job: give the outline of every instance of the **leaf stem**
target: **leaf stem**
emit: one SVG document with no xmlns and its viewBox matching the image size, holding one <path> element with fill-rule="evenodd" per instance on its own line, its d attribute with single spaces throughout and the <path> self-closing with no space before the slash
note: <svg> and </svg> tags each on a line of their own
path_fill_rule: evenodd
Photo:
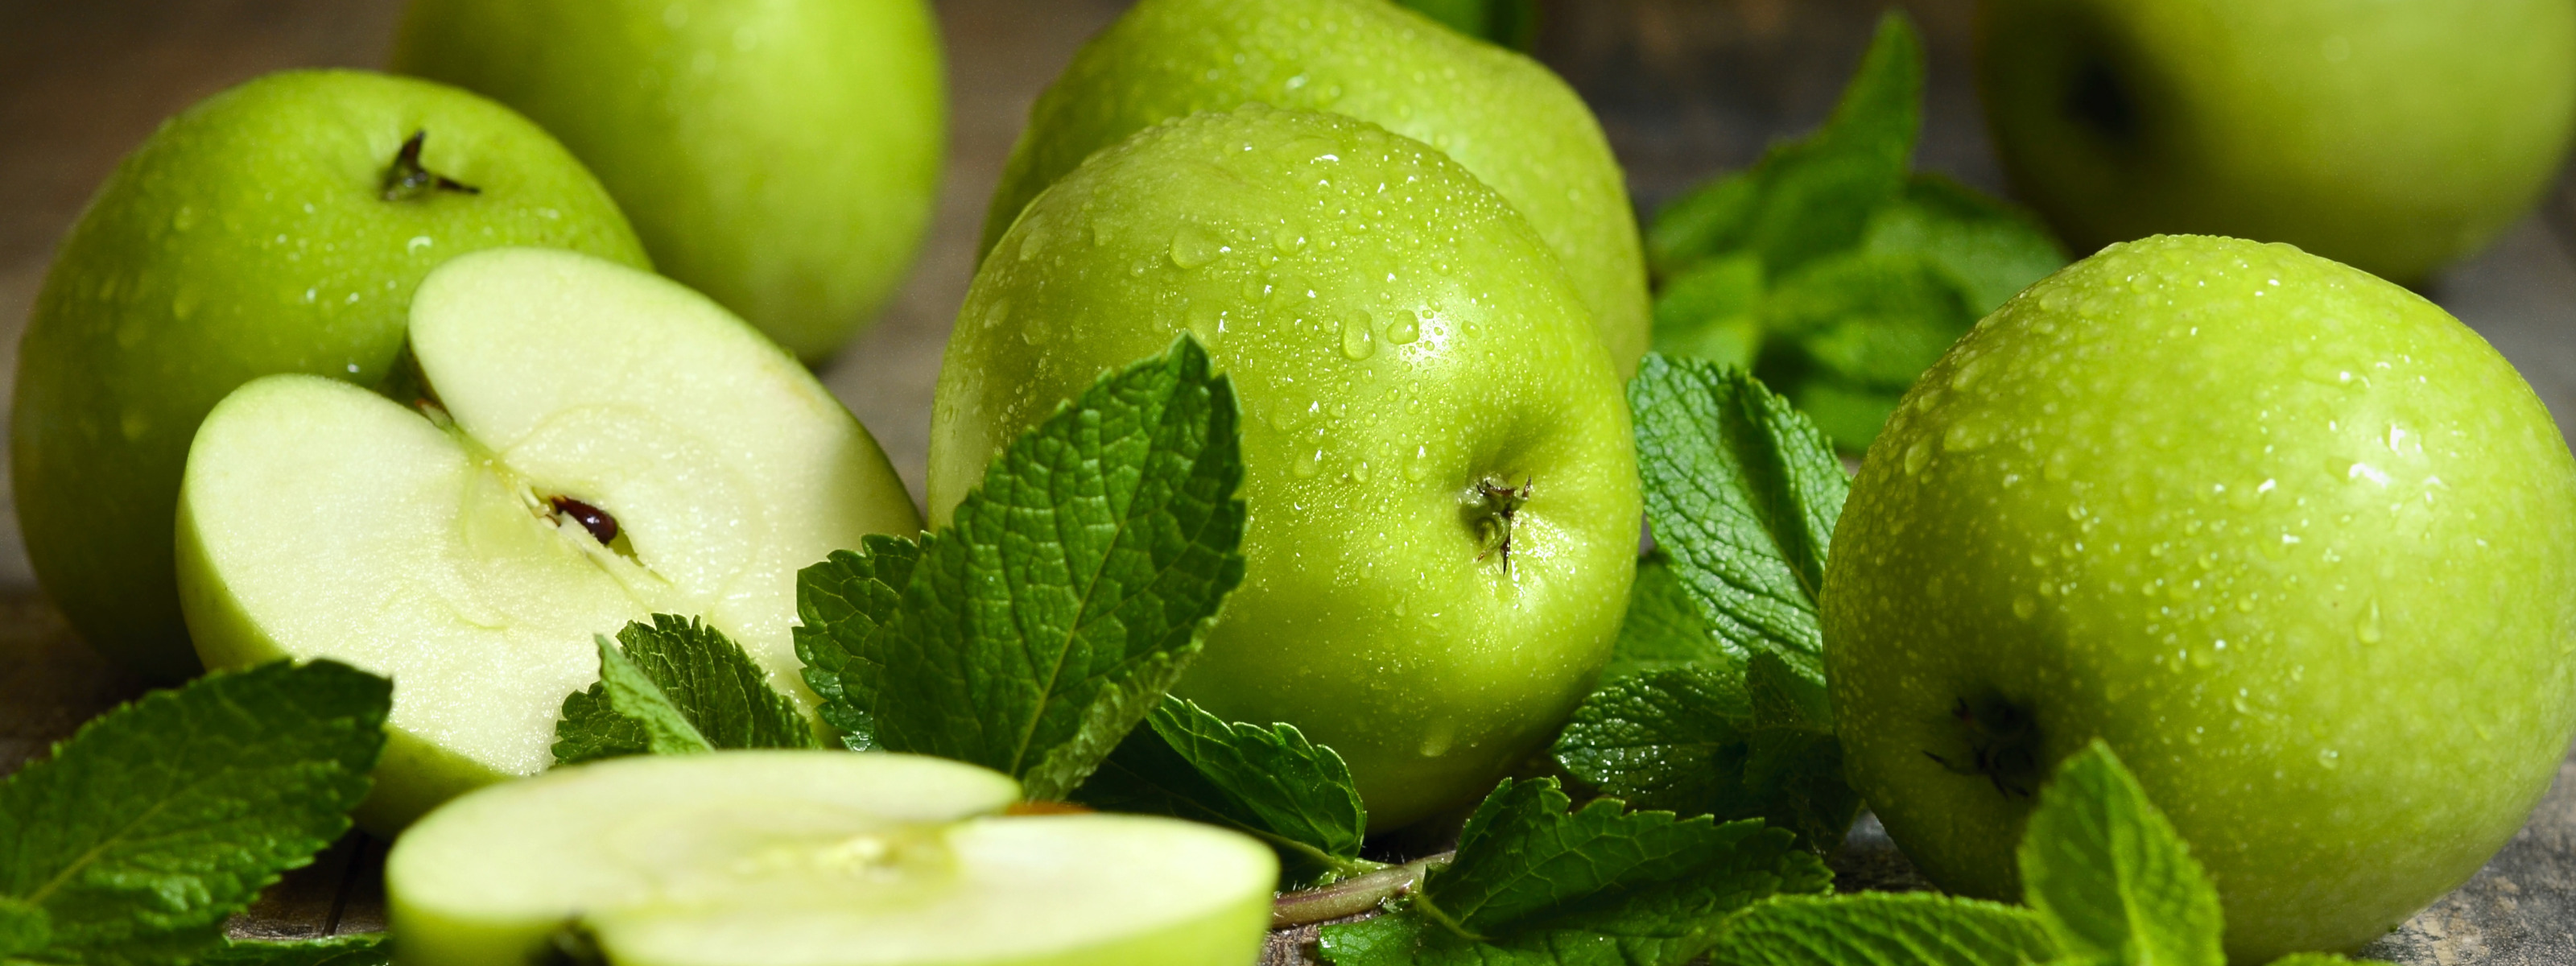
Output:
<svg viewBox="0 0 2576 966">
<path fill-rule="evenodd" d="M 1455 852 L 1445 852 L 1314 889 L 1280 895 L 1274 902 L 1272 928 L 1280 928 L 1311 924 L 1358 914 L 1377 908 L 1384 902 L 1411 892 L 1431 867 L 1445 864 L 1454 857 Z"/>
</svg>

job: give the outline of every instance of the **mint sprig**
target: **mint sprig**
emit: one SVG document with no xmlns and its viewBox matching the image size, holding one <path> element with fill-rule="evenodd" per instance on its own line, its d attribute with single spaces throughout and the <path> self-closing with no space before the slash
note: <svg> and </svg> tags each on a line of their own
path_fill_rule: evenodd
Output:
<svg viewBox="0 0 2576 966">
<path fill-rule="evenodd" d="M 2059 960 L 2059 952 L 2040 916 L 2027 908 L 1931 893 L 1860 893 L 1833 897 L 1785 896 L 1765 902 L 1733 920 L 1707 955 L 1710 966 L 2034 966 Z"/>
<path fill-rule="evenodd" d="M 1716 179 L 1663 208 L 1645 231 L 1650 262 L 1660 283 L 1655 307 L 1653 347 L 1666 354 L 1749 368 L 1793 398 L 1841 447 L 1865 449 L 1910 383 L 1979 318 L 2068 261 L 2054 239 L 2029 215 L 1940 176 L 1908 173 L 1920 127 L 1924 64 L 1921 42 L 1907 18 L 1894 11 L 1882 18 L 1871 46 L 1828 122 L 1807 137 L 1774 146 L 1754 167 Z"/>
<path fill-rule="evenodd" d="M 1168 697 L 1146 719 L 1147 726 L 1133 730 L 1074 796 L 1076 801 L 1102 810 L 1167 815 L 1235 829 L 1269 842 L 1282 856 L 1282 885 L 1297 888 L 1318 885 L 1384 868 L 1383 864 L 1359 858 L 1367 825 L 1367 816 L 1346 763 L 1332 749 L 1309 742 L 1294 726 L 1230 723 L 1183 699 Z"/>
<path fill-rule="evenodd" d="M 2132 966 L 2223 966 L 2223 919 L 2218 893 L 2185 844 L 2106 743 L 2097 739 L 2062 763 L 2029 817 L 2016 855 L 2026 906 L 2012 906 L 1926 894 L 1872 894 L 1770 899 L 1728 919 L 1709 950 L 1711 966 L 1892 966 L 1927 962 L 1939 966 L 2020 966 L 2039 963 Z M 2352 961 L 2326 953 L 2297 953 L 2275 960 L 2272 966 L 2331 966 Z"/>
<path fill-rule="evenodd" d="M 1818 858 L 1797 848 L 1789 834 L 1752 820 L 1726 823 L 1656 811 L 1631 811 L 1614 799 L 1597 799 L 1577 810 L 1553 780 L 1506 781 L 1482 802 L 1463 830 L 1454 860 L 1427 873 L 1418 891 L 1391 914 L 1323 929 L 1322 952 L 1335 966 L 1394 966 L 1398 964 L 1623 964 L 1677 966 L 1698 954 L 1726 915 L 1770 894 L 1822 892 L 1831 880 Z"/>
<path fill-rule="evenodd" d="M 822 744 L 789 699 L 768 685 L 766 672 L 729 638 L 694 618 L 656 614 L 651 623 L 633 622 L 618 633 L 619 648 L 603 636 L 597 638 L 602 678 L 585 691 L 567 696 L 556 729 L 555 757 L 559 765 L 630 754 L 663 754 L 738 748 L 819 748 Z"/>
<path fill-rule="evenodd" d="M 100 717 L 0 786 L 0 955 L 13 961 L 113 965 L 187 963 L 220 943 L 220 924 L 288 870 L 301 866 L 350 827 L 347 812 L 363 798 L 382 744 L 392 688 L 387 680 L 333 662 L 318 661 L 300 666 L 276 663 L 236 672 L 216 672 L 176 691 L 156 692 Z"/>
<path fill-rule="evenodd" d="M 1019 778 L 1033 799 L 1066 798 L 1159 701 L 1193 655 L 1224 597 L 1242 580 L 1243 503 L 1234 495 L 1242 475 L 1233 391 L 1196 342 L 1185 335 L 1166 353 L 1110 374 L 1008 447 L 955 510 L 951 525 L 916 541 L 872 537 L 859 552 L 842 552 L 800 573 L 798 649 L 830 722 L 852 733 L 851 745 L 930 754 L 989 766 Z"/>
</svg>

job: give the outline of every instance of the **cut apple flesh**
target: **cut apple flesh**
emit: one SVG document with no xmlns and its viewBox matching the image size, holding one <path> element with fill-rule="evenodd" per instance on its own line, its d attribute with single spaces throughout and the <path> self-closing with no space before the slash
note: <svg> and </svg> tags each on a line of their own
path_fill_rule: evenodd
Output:
<svg viewBox="0 0 2576 966">
<path fill-rule="evenodd" d="M 360 817 L 382 831 L 473 785 L 546 768 L 560 702 L 597 676 L 592 637 L 657 612 L 700 616 L 744 646 L 783 691 L 810 707 L 791 642 L 796 571 L 875 532 L 911 533 L 918 525 L 908 497 L 869 435 L 798 363 L 709 300 L 662 278 L 564 251 L 508 248 L 461 256 L 428 276 L 413 299 L 410 344 L 438 405 L 416 409 L 321 377 L 277 376 L 244 385 L 208 416 L 192 448 L 179 511 L 180 587 L 192 634 L 208 666 L 236 666 L 282 657 L 331 657 L 394 678 L 393 734 L 377 797 Z"/>
<path fill-rule="evenodd" d="M 1253 963 L 1266 931 L 1277 860 L 1266 846 L 1234 833 L 1170 819 L 1106 815 L 996 816 L 1018 793 L 1010 779 L 974 766 L 914 756 L 841 752 L 726 752 L 611 760 L 477 791 L 432 814 L 399 839 L 385 867 L 391 930 L 405 964 L 538 963 L 561 935 L 574 935 L 620 966 L 861 966 L 1007 964 L 1074 966 L 1200 966 Z"/>
</svg>

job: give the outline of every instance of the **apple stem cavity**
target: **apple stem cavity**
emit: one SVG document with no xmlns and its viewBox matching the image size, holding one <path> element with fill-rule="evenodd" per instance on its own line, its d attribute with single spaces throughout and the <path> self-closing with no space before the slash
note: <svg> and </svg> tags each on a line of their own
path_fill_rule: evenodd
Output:
<svg viewBox="0 0 2576 966">
<path fill-rule="evenodd" d="M 603 510 L 586 502 L 565 496 L 553 496 L 546 501 L 556 513 L 569 518 L 580 525 L 603 546 L 609 546 L 615 541 L 619 533 L 619 525 L 615 518 Z"/>
<path fill-rule="evenodd" d="M 1318 923 L 1360 914 L 1378 908 L 1387 901 L 1410 893 L 1432 867 L 1445 864 L 1454 858 L 1454 852 L 1445 852 L 1316 888 L 1282 895 L 1274 901 L 1272 923 L 1274 929 Z"/>
<path fill-rule="evenodd" d="M 1531 479 L 1527 477 L 1518 488 L 1489 479 L 1480 479 L 1469 497 L 1467 511 L 1481 542 L 1487 548 L 1476 557 L 1479 561 L 1498 554 L 1504 575 L 1509 575 L 1514 518 L 1531 494 Z"/>
<path fill-rule="evenodd" d="M 381 198 L 390 202 L 416 200 L 436 191 L 445 191 L 478 196 L 481 189 L 454 180 L 426 169 L 419 160 L 426 134 L 425 129 L 415 131 L 403 144 L 383 176 Z"/>
<path fill-rule="evenodd" d="M 540 966 L 605 966 L 608 960 L 594 933 L 577 919 L 568 921 L 550 936 L 546 950 L 539 962 Z"/>
<path fill-rule="evenodd" d="M 1951 715 L 1964 737 L 1968 752 L 1959 762 L 1927 749 L 1922 754 L 1956 774 L 1984 776 L 2004 798 L 2030 799 L 2036 786 L 2045 775 L 2039 750 L 2039 733 L 2027 709 L 2000 698 L 1983 699 L 1973 704 L 1965 697 L 1957 699 Z"/>
<path fill-rule="evenodd" d="M 2133 145 L 2137 139 L 2139 119 L 2137 106 L 2110 64 L 2097 57 L 2087 57 L 2077 68 L 2077 76 L 2068 93 L 2065 107 L 2069 115 L 2107 140 L 2120 145 Z"/>
</svg>

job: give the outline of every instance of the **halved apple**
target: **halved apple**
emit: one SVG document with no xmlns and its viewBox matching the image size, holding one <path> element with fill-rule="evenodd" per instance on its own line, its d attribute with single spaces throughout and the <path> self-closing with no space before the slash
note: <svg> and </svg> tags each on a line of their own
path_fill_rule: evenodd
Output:
<svg viewBox="0 0 2576 966">
<path fill-rule="evenodd" d="M 210 668 L 329 656 L 394 679 L 389 747 L 360 823 L 387 832 L 472 786 L 545 769 L 561 700 L 596 678 L 593 637 L 654 613 L 698 615 L 742 644 L 783 692 L 810 708 L 790 639 L 797 570 L 874 532 L 913 533 L 920 524 L 906 492 L 868 432 L 793 359 L 712 301 L 663 278 L 567 251 L 499 248 L 454 259 L 425 278 L 412 301 L 409 339 L 424 385 L 416 406 L 314 376 L 274 376 L 246 384 L 213 409 L 193 442 L 180 498 L 177 533 L 182 604 L 198 652 Z"/>
<path fill-rule="evenodd" d="M 1277 860 L 1268 847 L 1237 833 L 1167 818 L 1097 815 L 1001 816 L 1019 790 L 1008 777 L 971 765 L 918 756 L 827 751 L 738 752 L 609 760 L 478 791 L 432 813 L 397 841 L 385 866 L 390 928 L 404 964 L 534 964 L 565 944 L 623 966 L 1004 966 L 1199 966 L 1253 963 L 1267 928 Z"/>
</svg>

